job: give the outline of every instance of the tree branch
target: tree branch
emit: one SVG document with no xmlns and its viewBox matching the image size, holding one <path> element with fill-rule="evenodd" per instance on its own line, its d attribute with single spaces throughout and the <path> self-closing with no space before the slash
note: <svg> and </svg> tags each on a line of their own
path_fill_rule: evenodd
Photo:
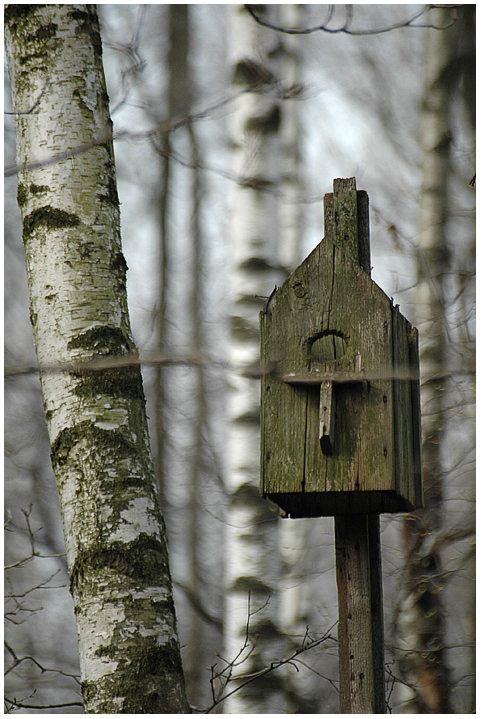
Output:
<svg viewBox="0 0 481 719">
<path fill-rule="evenodd" d="M 333 5 L 329 5 L 328 9 L 327 18 L 323 23 L 317 26 L 309 28 L 290 28 L 277 25 L 268 22 L 262 19 L 253 8 L 257 7 L 246 3 L 245 8 L 259 25 L 276 31 L 282 33 L 292 35 L 306 35 L 321 31 L 333 34 L 342 33 L 353 36 L 364 36 L 381 34 L 397 29 L 405 27 L 426 28 L 430 28 L 442 30 L 452 26 L 457 20 L 456 10 L 460 5 L 442 6 L 453 9 L 453 19 L 448 25 L 440 26 L 425 23 L 421 24 L 414 24 L 416 20 L 426 14 L 432 9 L 438 7 L 437 5 L 429 5 L 424 7 L 413 15 L 405 20 L 393 24 L 387 27 L 365 30 L 353 30 L 349 27 L 353 18 L 351 5 L 346 5 L 346 19 L 344 25 L 338 28 L 332 28 L 328 27 L 334 13 Z"/>
</svg>

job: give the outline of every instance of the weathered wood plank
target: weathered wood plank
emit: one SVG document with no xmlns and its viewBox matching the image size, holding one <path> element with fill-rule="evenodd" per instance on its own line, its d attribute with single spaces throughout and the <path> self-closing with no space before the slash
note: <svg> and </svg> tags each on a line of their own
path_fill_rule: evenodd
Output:
<svg viewBox="0 0 481 719">
<path fill-rule="evenodd" d="M 339 604 L 339 626 L 338 630 L 340 682 L 340 713 L 385 713 L 385 678 L 382 579 L 379 516 L 371 514 L 335 517 L 336 570 Z"/>
<path fill-rule="evenodd" d="M 335 517 L 336 571 L 339 605 L 338 641 L 339 645 L 339 677 L 340 713 L 373 714 L 375 705 L 374 686 L 373 651 L 371 627 L 371 606 L 369 560 L 369 539 L 366 514 Z"/>
</svg>

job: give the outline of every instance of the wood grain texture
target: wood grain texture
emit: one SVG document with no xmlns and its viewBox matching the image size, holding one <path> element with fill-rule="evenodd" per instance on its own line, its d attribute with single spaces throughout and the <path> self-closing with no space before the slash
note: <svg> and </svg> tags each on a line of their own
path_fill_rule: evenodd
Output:
<svg viewBox="0 0 481 719">
<path fill-rule="evenodd" d="M 336 517 L 335 524 L 336 558 L 336 574 L 339 603 L 339 620 L 338 635 L 339 639 L 340 713 L 352 713 L 367 714 L 374 713 L 374 691 L 373 654 L 371 629 L 369 558 L 369 548 L 366 515 L 360 515 L 353 517 Z"/>
</svg>

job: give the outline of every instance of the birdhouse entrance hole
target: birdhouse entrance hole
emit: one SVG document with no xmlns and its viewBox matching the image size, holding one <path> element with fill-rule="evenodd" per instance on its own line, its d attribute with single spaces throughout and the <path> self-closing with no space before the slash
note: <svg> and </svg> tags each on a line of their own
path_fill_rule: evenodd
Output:
<svg viewBox="0 0 481 719">
<path fill-rule="evenodd" d="M 345 355 L 347 348 L 346 340 L 340 334 L 334 331 L 324 332 L 324 333 L 313 341 L 310 347 L 310 370 L 314 369 L 316 366 L 321 365 L 339 360 Z"/>
</svg>

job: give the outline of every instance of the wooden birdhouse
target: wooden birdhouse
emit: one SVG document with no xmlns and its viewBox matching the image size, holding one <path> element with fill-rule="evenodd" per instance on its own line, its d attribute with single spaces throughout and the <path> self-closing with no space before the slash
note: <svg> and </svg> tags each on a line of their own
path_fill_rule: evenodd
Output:
<svg viewBox="0 0 481 719">
<path fill-rule="evenodd" d="M 261 350 L 261 494 L 278 504 L 286 517 L 310 517 L 356 513 L 406 512 L 422 506 L 421 445 L 418 333 L 370 276 L 369 213 L 367 192 L 356 190 L 355 178 L 334 180 L 334 192 L 324 196 L 325 238 L 271 297 L 260 314 Z"/>
</svg>

